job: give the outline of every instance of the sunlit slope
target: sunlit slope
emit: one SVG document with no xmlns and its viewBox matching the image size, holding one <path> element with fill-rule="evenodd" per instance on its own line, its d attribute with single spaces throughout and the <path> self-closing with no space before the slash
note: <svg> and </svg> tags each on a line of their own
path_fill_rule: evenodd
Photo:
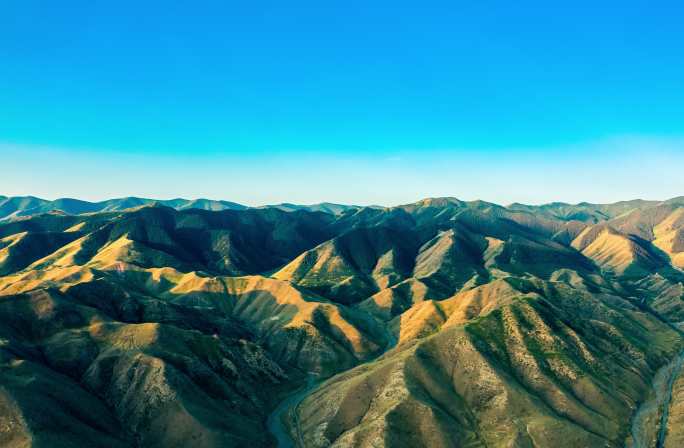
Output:
<svg viewBox="0 0 684 448">
<path fill-rule="evenodd" d="M 584 255 L 592 260 L 601 268 L 612 272 L 618 275 L 627 275 L 638 276 L 650 273 L 665 265 L 665 261 L 659 255 L 650 244 L 634 236 L 620 232 L 607 225 L 597 225 L 586 229 L 573 241 L 572 246 L 578 250 Z"/>
<path fill-rule="evenodd" d="M 466 231 L 462 227 L 441 232 L 421 247 L 415 261 L 412 277 L 388 288 L 381 290 L 362 302 L 357 306 L 383 320 L 389 320 L 403 313 L 414 304 L 425 301 L 444 301 L 459 292 L 467 291 L 480 285 L 495 284 L 498 279 L 524 277 L 551 279 L 562 274 L 577 276 L 579 272 L 585 275 L 596 275 L 597 269 L 591 262 L 576 251 L 551 240 L 535 237 L 525 233 L 518 235 L 498 235 L 508 239 L 504 241 L 493 237 Z"/>
<path fill-rule="evenodd" d="M 623 204 L 607 211 L 604 223 L 571 218 L 561 213 L 438 197 L 393 208 L 352 207 L 324 213 L 273 208 L 213 211 L 146 205 L 124 211 L 78 215 L 47 213 L 0 223 L 0 415 L 12 430 L 2 433 L 2 444 L 18 446 L 273 446 L 265 422 L 278 401 L 312 374 L 331 378 L 298 407 L 300 428 L 308 446 L 465 446 L 622 446 L 636 405 L 643 400 L 654 371 L 681 347 L 681 337 L 666 323 L 684 321 L 684 275 L 678 266 L 684 209 L 680 202 Z"/>
<path fill-rule="evenodd" d="M 73 233 L 65 232 L 23 232 L 8 236 L 0 239 L 0 276 L 24 269 L 36 260 L 42 258 L 75 239 L 78 235 Z"/>
<path fill-rule="evenodd" d="M 172 310 L 180 310 L 174 319 L 180 323 L 185 316 L 194 320 L 211 311 L 218 317 L 227 319 L 230 324 L 239 322 L 255 334 L 278 361 L 303 371 L 330 374 L 353 366 L 377 353 L 387 344 L 388 334 L 372 317 L 297 288 L 289 283 L 259 276 L 237 277 L 209 277 L 192 272 L 184 273 L 171 268 L 159 268 L 145 269 L 119 262 L 113 270 L 102 270 L 85 267 L 68 267 L 26 272 L 18 276 L 5 278 L 0 284 L 0 294 L 16 294 L 59 284 L 62 292 L 70 294 L 78 290 L 79 297 L 87 301 L 98 300 L 107 293 L 107 305 L 114 308 L 116 316 L 127 316 L 125 306 L 137 306 L 137 318 L 125 317 L 126 322 L 132 319 L 147 322 L 157 322 L 169 316 L 144 313 L 149 309 L 153 310 L 162 305 Z"/>
<path fill-rule="evenodd" d="M 538 292 L 507 299 L 477 317 L 463 321 L 462 309 L 445 307 L 442 312 L 448 321 L 451 316 L 458 316 L 451 325 L 400 350 L 392 351 L 379 360 L 337 376 L 325 383 L 300 406 L 299 416 L 307 446 L 555 446 L 621 446 L 628 430 L 631 413 L 648 388 L 649 375 L 681 346 L 680 337 L 669 327 L 617 297 L 597 296 L 557 283 L 542 283 Z"/>
<path fill-rule="evenodd" d="M 174 323 L 174 307 L 162 306 L 152 310 L 154 304 L 142 304 L 132 299 L 116 305 L 103 300 L 110 295 L 86 294 L 90 302 L 78 300 L 78 295 L 51 290 L 37 290 L 30 293 L 0 297 L 1 337 L 7 342 L 0 349 L 1 361 L 3 417 L 15 423 L 2 433 L 6 441 L 23 447 L 22 441 L 31 441 L 32 446 L 132 446 L 135 440 L 146 446 L 243 446 L 248 441 L 265 446 L 268 439 L 260 430 L 262 413 L 268 406 L 263 387 L 282 382 L 286 378 L 281 368 L 257 345 L 249 341 L 249 334 L 232 325 L 220 331 L 208 322 L 196 321 L 188 314 Z M 155 322 L 137 323 L 140 313 L 156 313 Z"/>
<path fill-rule="evenodd" d="M 312 246 L 306 239 L 321 231 L 317 213 L 301 218 L 271 209 L 235 216 L 175 212 L 157 206 L 110 217 L 94 226 L 88 221 L 74 222 L 68 217 L 50 216 L 49 225 L 44 223 L 48 215 L 3 226 L 10 235 L 3 238 L 4 262 L 8 275 L 0 278 L 0 326 L 9 345 L 3 346 L 3 397 L 0 403 L 13 429 L 3 436 L 8 443 L 59 446 L 132 446 L 135 442 L 150 446 L 269 446 L 270 438 L 262 425 L 273 397 L 268 388 L 283 387 L 288 377 L 285 369 L 300 375 L 309 370 L 327 374 L 354 366 L 386 345 L 386 335 L 371 319 L 352 310 L 343 310 L 323 298 L 302 293 L 289 284 L 263 277 L 222 278 L 192 270 L 237 272 L 273 267 L 300 251 L 297 245 Z M 45 227 L 62 231 L 47 234 L 57 239 L 53 245 L 41 231 Z M 242 247 L 252 250 L 249 256 L 242 256 Z M 26 254 L 18 264 L 18 254 Z"/>
<path fill-rule="evenodd" d="M 70 246 L 57 249 L 34 267 L 44 269 L 68 255 L 60 264 L 85 264 L 96 261 L 103 266 L 116 261 L 125 261 L 145 267 L 158 267 L 171 266 L 183 270 L 205 270 L 216 273 L 239 274 L 257 273 L 281 266 L 303 251 L 326 239 L 331 233 L 325 228 L 331 219 L 330 215 L 313 213 L 288 213 L 271 209 L 239 212 L 231 211 L 213 213 L 197 210 L 178 212 L 166 207 L 143 207 L 128 213 L 96 215 L 89 217 L 67 217 L 43 215 L 29 220 L 5 224 L 0 229 L 0 236 L 11 236 L 24 231 L 33 233 L 46 227 L 68 233 L 64 238 L 79 239 Z"/>
<path fill-rule="evenodd" d="M 593 263 L 571 248 L 505 220 L 493 218 L 481 229 L 452 219 L 443 225 L 422 226 L 410 231 L 405 224 L 398 225 L 391 220 L 370 228 L 356 228 L 301 255 L 274 275 L 278 279 L 290 281 L 344 303 L 364 301 L 359 306 L 381 318 L 388 318 L 404 311 L 410 304 L 427 299 L 440 300 L 451 296 L 463 288 L 469 288 L 507 275 L 531 275 L 547 278 L 560 269 L 588 272 L 595 270 Z"/>
<path fill-rule="evenodd" d="M 670 258 L 673 265 L 684 270 L 684 208 L 678 208 L 652 228 L 654 237 L 653 244 L 667 254 Z"/>
<path fill-rule="evenodd" d="M 19 382 L 16 390 L 6 389 L 8 403 L 15 402 L 11 419 L 34 421 L 41 411 L 40 402 L 49 396 L 56 413 L 82 403 L 84 407 L 67 413 L 74 421 L 55 418 L 55 427 L 46 432 L 29 424 L 10 437 L 22 441 L 39 433 L 53 446 L 78 446 L 87 443 L 106 447 L 109 439 L 140 440 L 147 446 L 185 445 L 192 440 L 193 446 L 242 446 L 246 443 L 267 447 L 269 440 L 261 426 L 270 402 L 266 391 L 287 381 L 287 370 L 298 376 L 308 371 L 328 375 L 354 366 L 384 349 L 389 337 L 370 317 L 301 292 L 288 283 L 262 277 L 215 278 L 163 268 L 146 270 L 128 265 L 122 271 L 104 272 L 80 267 L 78 273 L 64 272 L 75 268 L 52 268 L 50 278 L 24 284 L 32 292 L 21 294 L 0 293 L 0 321 L 10 342 L 6 373 Z M 88 408 L 118 409 L 114 416 L 106 415 L 101 425 L 63 442 L 60 424 L 75 428 L 91 425 L 94 417 L 84 418 Z M 27 398 L 20 379 L 27 374 L 42 381 Z M 132 436 L 121 437 L 119 427 L 124 427 Z M 57 284 L 63 285 L 59 290 L 41 288 Z M 15 289 L 23 282 L 11 282 L 8 289 Z M 12 346 L 31 347 L 18 351 Z"/>
<path fill-rule="evenodd" d="M 408 277 L 413 267 L 416 249 L 414 241 L 416 237 L 409 232 L 399 231 L 386 227 L 354 229 L 302 254 L 275 274 L 276 278 L 293 282 L 342 302 L 351 303 L 365 298 L 383 288 L 389 287 Z"/>
</svg>

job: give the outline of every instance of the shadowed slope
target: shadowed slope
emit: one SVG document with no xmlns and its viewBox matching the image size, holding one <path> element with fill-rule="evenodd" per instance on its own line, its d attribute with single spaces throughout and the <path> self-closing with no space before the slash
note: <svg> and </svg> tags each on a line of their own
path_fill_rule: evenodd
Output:
<svg viewBox="0 0 684 448">
<path fill-rule="evenodd" d="M 0 423 L 11 429 L 0 433 L 0 442 L 38 446 L 273 446 L 265 422 L 280 398 L 297 389 L 308 374 L 331 377 L 300 404 L 281 413 L 311 446 L 623 446 L 633 411 L 646 396 L 652 374 L 683 346 L 680 337 L 666 321 L 684 320 L 684 274 L 677 269 L 683 215 L 680 202 L 622 204 L 634 208 L 597 225 L 571 219 L 569 214 L 439 198 L 392 208 L 349 208 L 336 214 L 272 208 L 210 211 L 147 205 L 131 210 L 73 216 L 53 212 L 0 223 Z"/>
<path fill-rule="evenodd" d="M 626 434 L 631 411 L 648 388 L 648 375 L 681 345 L 678 335 L 654 318 L 635 309 L 621 299 L 605 296 L 601 298 L 559 284 L 555 286 L 542 284 L 538 294 L 499 303 L 482 317 L 452 326 L 401 350 L 391 352 L 380 360 L 337 376 L 324 384 L 305 401 L 299 410 L 307 446 L 436 446 L 620 446 Z"/>
<path fill-rule="evenodd" d="M 382 288 L 388 287 L 406 278 L 411 270 L 416 249 L 413 240 L 416 235 L 384 227 L 354 229 L 302 254 L 275 274 L 276 278 L 290 281 L 344 303 L 353 303 L 365 298 Z"/>
<path fill-rule="evenodd" d="M 3 375 L 10 380 L 4 390 L 6 400 L 11 400 L 19 411 L 15 419 L 23 418 L 25 424 L 10 431 L 10 438 L 37 438 L 50 446 L 82 446 L 90 438 L 90 446 L 115 446 L 115 438 L 129 446 L 135 442 L 151 446 L 183 445 L 191 442 L 195 446 L 242 446 L 247 440 L 264 446 L 267 440 L 253 431 L 261 425 L 260 416 L 267 404 L 267 398 L 255 384 L 276 383 L 284 378 L 283 372 L 257 345 L 225 333 L 221 339 L 194 329 L 179 327 L 170 323 L 125 323 L 116 321 L 96 308 L 55 291 L 37 290 L 27 294 L 0 297 L 0 314 L 3 336 L 14 342 L 2 348 Z M 46 401 L 57 418 L 48 427 L 40 422 L 50 414 L 41 414 Z M 37 381 L 29 397 L 19 380 L 27 375 Z M 59 422 L 75 429 L 71 435 Z"/>
</svg>

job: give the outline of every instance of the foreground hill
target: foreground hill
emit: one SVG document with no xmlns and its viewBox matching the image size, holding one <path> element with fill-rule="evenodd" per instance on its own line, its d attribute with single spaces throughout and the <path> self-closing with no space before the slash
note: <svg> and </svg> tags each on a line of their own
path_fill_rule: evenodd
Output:
<svg viewBox="0 0 684 448">
<path fill-rule="evenodd" d="M 675 428 L 684 403 L 679 368 L 669 367 L 671 398 L 654 407 L 650 418 L 641 418 L 653 395 L 651 384 L 684 347 L 677 325 L 684 320 L 684 244 L 684 203 L 677 199 L 664 202 L 632 201 L 609 206 L 552 204 L 542 207 L 510 206 L 440 197 L 392 208 L 350 207 L 313 211 L 296 206 L 248 209 L 210 203 L 130 204 L 135 208 L 40 213 L 17 219 L 16 210 L 41 206 L 30 197 L 2 209 L 16 217 L 0 224 L 0 446 L 73 446 L 271 446 L 288 434 L 296 446 L 517 446 L 652 446 L 661 426 Z M 659 443 L 675 444 L 681 434 L 671 428 Z"/>
</svg>

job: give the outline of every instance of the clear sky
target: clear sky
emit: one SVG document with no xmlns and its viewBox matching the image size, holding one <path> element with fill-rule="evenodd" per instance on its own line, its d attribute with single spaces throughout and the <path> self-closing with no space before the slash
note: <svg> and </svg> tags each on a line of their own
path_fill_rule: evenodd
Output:
<svg viewBox="0 0 684 448">
<path fill-rule="evenodd" d="M 287 201 L 397 204 L 435 195 L 500 202 L 609 201 L 638 197 L 659 199 L 684 194 L 684 6 L 674 1 L 504 1 L 450 2 L 344 1 L 226 1 L 206 2 L 3 0 L 0 11 L 0 194 L 95 199 L 132 195 L 160 198 L 205 197 L 257 204 Z"/>
</svg>

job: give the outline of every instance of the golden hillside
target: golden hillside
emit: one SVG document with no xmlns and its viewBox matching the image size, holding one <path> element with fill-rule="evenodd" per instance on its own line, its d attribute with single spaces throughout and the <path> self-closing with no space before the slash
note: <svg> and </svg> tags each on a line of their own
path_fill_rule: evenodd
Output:
<svg viewBox="0 0 684 448">
<path fill-rule="evenodd" d="M 672 364 L 684 346 L 677 324 L 684 321 L 684 239 L 684 208 L 677 200 L 661 203 L 635 201 L 611 205 L 503 206 L 440 197 L 392 208 L 335 207 L 310 210 L 296 206 L 236 210 L 213 203 L 198 208 L 149 204 L 137 208 L 82 214 L 40 213 L 0 222 L 0 445 L 14 447 L 145 446 L 266 447 L 284 443 L 308 447 L 502 446 L 622 446 L 664 434 L 660 442 L 673 447 L 681 437 L 675 426 L 682 413 L 681 370 Z M 646 412 L 647 404 L 661 395 L 669 398 Z M 657 395 L 652 384 L 673 385 Z"/>
</svg>

